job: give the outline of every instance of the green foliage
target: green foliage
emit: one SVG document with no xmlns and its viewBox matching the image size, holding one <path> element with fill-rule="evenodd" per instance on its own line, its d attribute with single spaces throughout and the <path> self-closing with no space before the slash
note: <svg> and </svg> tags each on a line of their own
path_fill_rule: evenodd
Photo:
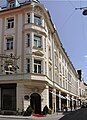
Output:
<svg viewBox="0 0 87 120">
<path fill-rule="evenodd" d="M 28 107 L 24 113 L 24 116 L 31 116 L 31 115 L 33 112 L 33 110 L 31 106 L 28 106 Z"/>
</svg>

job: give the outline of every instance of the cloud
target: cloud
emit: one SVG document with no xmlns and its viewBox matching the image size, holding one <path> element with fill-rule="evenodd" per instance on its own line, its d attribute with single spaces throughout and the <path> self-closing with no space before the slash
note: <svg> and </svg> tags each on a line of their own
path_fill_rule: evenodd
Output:
<svg viewBox="0 0 87 120">
<path fill-rule="evenodd" d="M 87 58 L 87 55 L 83 56 L 86 58 Z"/>
</svg>

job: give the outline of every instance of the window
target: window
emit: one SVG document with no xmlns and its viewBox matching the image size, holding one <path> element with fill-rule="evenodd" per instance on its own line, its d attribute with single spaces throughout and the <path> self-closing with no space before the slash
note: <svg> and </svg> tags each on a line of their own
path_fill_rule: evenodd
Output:
<svg viewBox="0 0 87 120">
<path fill-rule="evenodd" d="M 59 63 L 59 72 L 61 73 L 62 72 L 61 67 L 61 63 Z"/>
<path fill-rule="evenodd" d="M 41 26 L 42 24 L 42 22 L 41 17 L 39 17 L 35 15 L 34 18 L 34 24 L 37 25 Z"/>
<path fill-rule="evenodd" d="M 48 39 L 51 40 L 51 33 L 49 28 L 48 35 Z"/>
<path fill-rule="evenodd" d="M 45 61 L 45 76 L 47 73 L 47 63 Z"/>
<path fill-rule="evenodd" d="M 55 54 L 55 65 L 57 68 L 58 64 L 58 56 L 56 52 Z"/>
<path fill-rule="evenodd" d="M 65 72 L 64 67 L 63 65 L 62 70 L 63 75 L 65 75 Z"/>
<path fill-rule="evenodd" d="M 49 58 L 51 61 L 51 48 L 49 46 Z"/>
<path fill-rule="evenodd" d="M 34 46 L 38 48 L 41 48 L 41 37 L 39 36 L 34 35 Z"/>
<path fill-rule="evenodd" d="M 49 77 L 52 81 L 52 67 L 49 67 Z"/>
<path fill-rule="evenodd" d="M 30 14 L 27 14 L 28 19 L 28 23 L 30 23 Z"/>
<path fill-rule="evenodd" d="M 41 61 L 39 60 L 34 60 L 34 73 L 41 73 Z"/>
<path fill-rule="evenodd" d="M 13 37 L 9 38 L 7 38 L 7 44 L 6 42 L 7 46 L 7 50 L 12 50 L 13 48 Z"/>
<path fill-rule="evenodd" d="M 63 79 L 63 88 L 65 88 L 65 81 Z"/>
<path fill-rule="evenodd" d="M 10 2 L 9 5 L 10 9 L 11 8 L 15 7 L 15 3 L 14 2 Z"/>
<path fill-rule="evenodd" d="M 67 70 L 65 70 L 65 76 L 67 79 Z"/>
<path fill-rule="evenodd" d="M 30 34 L 27 34 L 27 47 L 31 46 L 30 45 Z"/>
<path fill-rule="evenodd" d="M 61 54 L 59 50 L 59 57 L 61 60 Z"/>
<path fill-rule="evenodd" d="M 45 51 L 46 53 L 46 38 L 44 41 Z"/>
<path fill-rule="evenodd" d="M 27 59 L 27 73 L 30 73 L 30 59 Z"/>
<path fill-rule="evenodd" d="M 60 86 L 62 86 L 62 78 L 60 76 Z"/>
<path fill-rule="evenodd" d="M 14 28 L 14 18 L 8 18 L 7 21 L 7 28 L 9 29 L 10 28 Z"/>
</svg>

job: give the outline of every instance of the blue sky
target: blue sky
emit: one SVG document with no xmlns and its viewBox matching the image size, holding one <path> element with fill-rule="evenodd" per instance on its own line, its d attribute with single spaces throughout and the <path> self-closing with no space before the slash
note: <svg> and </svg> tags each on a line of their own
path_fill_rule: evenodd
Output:
<svg viewBox="0 0 87 120">
<path fill-rule="evenodd" d="M 54 23 L 57 29 L 58 33 L 59 36 L 64 48 L 65 48 L 66 51 L 75 68 L 78 69 L 82 69 L 85 82 L 86 80 L 87 82 L 87 16 L 83 16 L 82 14 L 82 10 L 75 10 L 75 8 L 77 8 L 87 6 L 87 0 L 69 0 L 39 0 L 49 11 L 51 15 L 53 23 Z M 6 0 L 0 0 L 0 5 L 2 6 L 6 4 Z M 18 0 L 21 1 L 26 1 L 24 0 Z"/>
<path fill-rule="evenodd" d="M 60 0 L 41 0 L 42 2 L 50 12 L 51 16 L 53 21 L 56 26 L 60 39 L 69 57 L 73 64 L 76 69 L 82 69 L 85 82 L 86 80 L 87 82 L 87 16 L 83 16 L 82 14 L 83 10 L 75 10 L 75 8 L 77 8 L 87 6 L 87 1 L 82 0 L 84 1 L 78 0 L 79 1 L 64 0 L 58 1 Z"/>
</svg>

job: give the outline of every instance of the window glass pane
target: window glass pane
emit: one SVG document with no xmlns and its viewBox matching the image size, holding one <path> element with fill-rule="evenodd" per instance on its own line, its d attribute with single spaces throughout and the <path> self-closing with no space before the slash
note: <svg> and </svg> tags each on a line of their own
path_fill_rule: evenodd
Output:
<svg viewBox="0 0 87 120">
<path fill-rule="evenodd" d="M 41 61 L 39 60 L 34 60 L 34 72 L 37 73 L 41 73 Z"/>
<path fill-rule="evenodd" d="M 34 63 L 41 64 L 41 61 L 39 60 L 34 60 Z"/>
<path fill-rule="evenodd" d="M 38 65 L 38 73 L 41 73 L 41 65 Z"/>
<path fill-rule="evenodd" d="M 9 43 L 7 43 L 7 50 L 9 50 Z"/>
<path fill-rule="evenodd" d="M 37 65 L 34 65 L 34 72 L 37 73 Z"/>
<path fill-rule="evenodd" d="M 7 38 L 7 44 L 6 42 L 7 48 L 7 50 L 13 49 L 13 38 Z"/>
<path fill-rule="evenodd" d="M 13 28 L 14 26 L 14 18 L 8 18 L 7 21 L 7 26 L 8 30 L 9 28 Z"/>
<path fill-rule="evenodd" d="M 34 17 L 34 21 L 35 25 L 37 25 L 41 26 L 42 24 L 42 22 L 41 17 L 35 16 Z"/>
<path fill-rule="evenodd" d="M 27 34 L 27 47 L 31 46 L 30 45 L 30 34 Z"/>
<path fill-rule="evenodd" d="M 30 73 L 30 59 L 27 59 L 27 73 Z"/>
<path fill-rule="evenodd" d="M 11 42 L 11 49 L 13 49 L 13 42 Z"/>
<path fill-rule="evenodd" d="M 37 47 L 37 40 L 34 39 L 34 46 Z"/>
<path fill-rule="evenodd" d="M 27 14 L 28 18 L 28 23 L 30 23 L 30 14 Z"/>
<path fill-rule="evenodd" d="M 39 36 L 34 35 L 34 46 L 41 48 L 41 37 Z"/>
<path fill-rule="evenodd" d="M 30 73 L 30 64 L 28 64 L 27 67 L 27 72 Z"/>
<path fill-rule="evenodd" d="M 38 47 L 41 48 L 41 40 L 38 40 Z"/>
</svg>

